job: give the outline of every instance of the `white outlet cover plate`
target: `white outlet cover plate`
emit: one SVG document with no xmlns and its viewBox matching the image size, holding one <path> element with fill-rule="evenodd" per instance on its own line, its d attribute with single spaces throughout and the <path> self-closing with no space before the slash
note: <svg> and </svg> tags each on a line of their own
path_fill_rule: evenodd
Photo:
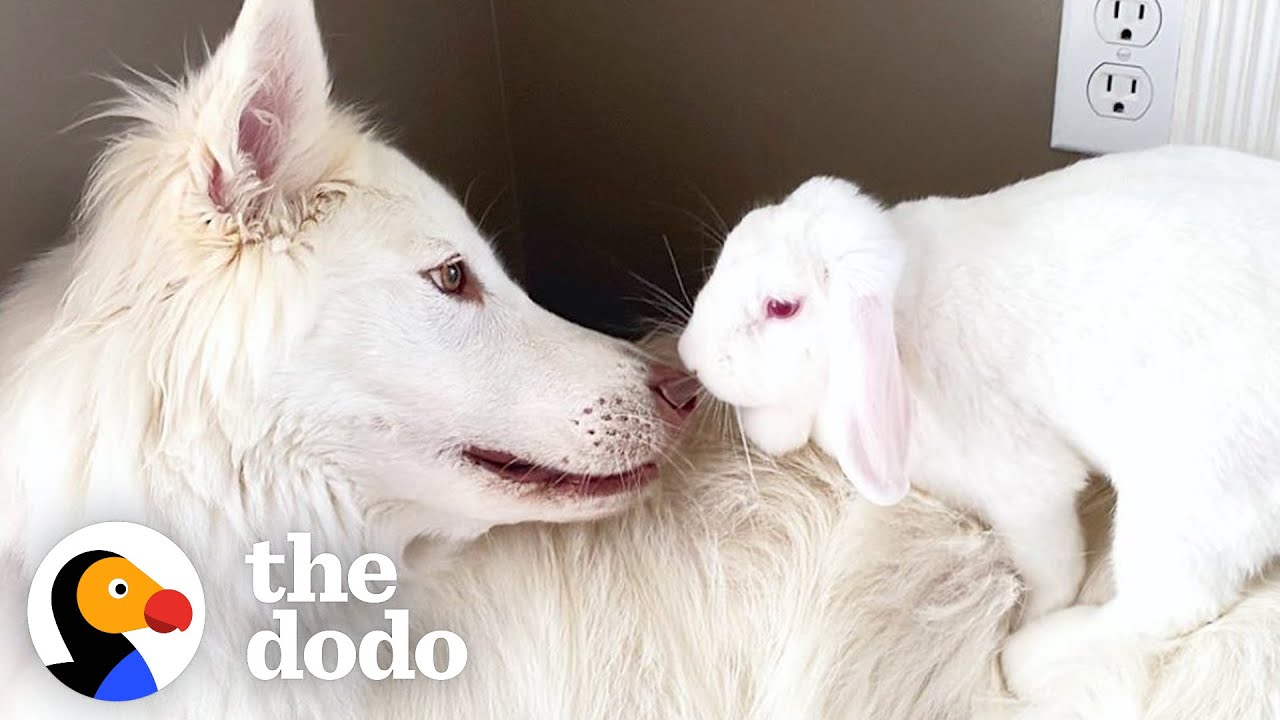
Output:
<svg viewBox="0 0 1280 720">
<path fill-rule="evenodd" d="M 1063 4 L 1051 144 L 1056 149 L 1095 154 L 1141 149 L 1166 144 L 1170 139 L 1184 11 L 1184 0 L 1144 0 L 1149 3 L 1159 3 L 1161 24 L 1153 40 L 1146 46 L 1109 43 L 1098 30 L 1094 17 L 1100 4 L 1110 4 L 1115 0 L 1063 0 Z M 1098 66 L 1109 63 L 1142 68 L 1151 80 L 1151 105 L 1139 118 L 1129 119 L 1103 116 L 1094 111 L 1088 96 L 1089 80 Z"/>
</svg>

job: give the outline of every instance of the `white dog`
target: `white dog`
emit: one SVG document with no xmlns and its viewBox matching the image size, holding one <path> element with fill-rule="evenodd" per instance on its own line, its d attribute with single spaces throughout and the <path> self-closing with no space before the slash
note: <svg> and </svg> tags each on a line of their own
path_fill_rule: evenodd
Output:
<svg viewBox="0 0 1280 720">
<path fill-rule="evenodd" d="M 358 117 L 329 103 L 327 65 L 311 3 L 248 0 L 233 31 L 202 70 L 178 86 L 136 87 L 118 112 L 136 122 L 113 141 L 94 170 L 73 241 L 29 267 L 0 310 L 0 486 L 4 494 L 3 543 L 15 592 L 25 592 L 35 566 L 54 543 L 83 524 L 106 519 L 136 520 L 167 534 L 192 555 L 214 597 L 203 648 L 190 672 L 205 676 L 144 701 L 164 715 L 187 706 L 204 718 L 239 713 L 244 702 L 261 714 L 314 716 L 331 701 L 316 688 L 277 683 L 275 709 L 236 687 L 244 682 L 243 649 L 250 631 L 271 626 L 269 610 L 250 597 L 243 555 L 259 539 L 281 542 L 286 531 L 311 531 L 317 548 L 346 558 L 377 548 L 394 555 L 416 535 L 469 540 L 502 523 L 591 520 L 626 508 L 641 494 L 684 411 L 669 400 L 680 375 L 650 367 L 623 344 L 564 322 L 536 306 L 506 275 L 458 202 L 409 160 L 365 131 Z M 3 640 L 21 653 L 37 708 L 67 692 L 50 686 L 20 632 Z M 70 698 L 78 713 L 97 709 L 97 704 Z M 348 686 L 332 696 L 358 701 Z"/>
<path fill-rule="evenodd" d="M 939 503 L 915 496 L 887 513 L 850 499 L 838 470 L 805 451 L 780 462 L 743 456 L 734 425 L 700 421 L 646 492 L 639 489 L 669 441 L 659 419 L 677 422 L 686 402 L 675 375 L 652 376 L 627 348 L 539 311 L 506 277 L 458 204 L 438 185 L 326 101 L 327 76 L 310 3 L 252 0 L 207 67 L 179 86 L 137 90 L 120 111 L 138 122 L 115 142 L 95 172 L 74 242 L 32 265 L 0 308 L 0 555 L 9 585 L 0 591 L 0 693 L 6 718 L 141 716 L 208 718 L 849 718 L 882 720 L 959 719 L 1005 710 L 993 664 L 1020 591 L 1005 550 L 990 531 Z M 22 637 L 24 597 L 35 565 L 57 539 L 83 524 L 106 519 L 136 520 L 165 532 L 188 551 L 203 576 L 209 610 L 204 644 L 182 678 L 152 697 L 118 706 L 86 700 L 57 685 Z M 312 531 L 317 551 L 390 553 L 403 569 L 397 600 L 424 629 L 453 629 L 469 643 L 469 664 L 449 682 L 256 682 L 243 665 L 248 633 L 270 625 L 269 608 L 253 600 L 243 556 L 255 540 L 280 539 L 286 530 Z M 1273 584 L 1258 589 L 1222 620 L 1177 644 L 1158 673 L 1112 671 L 1119 697 L 1150 701 L 1154 717 L 1182 720 L 1259 720 L 1276 717 L 1280 679 L 1280 590 Z M 361 632 L 385 625 L 353 609 L 303 622 Z M 593 523 L 496 525 L 605 517 Z"/>
</svg>

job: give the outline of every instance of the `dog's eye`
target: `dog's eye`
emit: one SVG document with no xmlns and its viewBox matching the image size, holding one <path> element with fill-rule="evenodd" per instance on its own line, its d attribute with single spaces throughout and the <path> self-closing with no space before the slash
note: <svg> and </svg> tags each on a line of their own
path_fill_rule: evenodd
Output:
<svg viewBox="0 0 1280 720">
<path fill-rule="evenodd" d="M 438 266 L 424 271 L 420 274 L 431 281 L 442 293 L 453 295 L 461 294 L 466 291 L 468 283 L 468 277 L 465 263 L 461 257 L 455 257 Z"/>
<path fill-rule="evenodd" d="M 121 599 L 128 593 L 128 584 L 122 579 L 117 578 L 112 580 L 108 586 L 109 594 L 116 599 Z"/>
<path fill-rule="evenodd" d="M 786 319 L 795 315 L 800 308 L 800 301 L 795 301 L 783 300 L 775 298 L 769 298 L 766 303 L 765 307 L 766 315 L 769 319 Z"/>
</svg>

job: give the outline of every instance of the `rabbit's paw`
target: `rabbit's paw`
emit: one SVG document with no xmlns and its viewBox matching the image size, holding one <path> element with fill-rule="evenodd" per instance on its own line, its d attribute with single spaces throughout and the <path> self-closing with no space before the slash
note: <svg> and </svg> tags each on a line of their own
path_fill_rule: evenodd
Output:
<svg viewBox="0 0 1280 720">
<path fill-rule="evenodd" d="M 1091 720 L 1105 720 L 1138 717 L 1147 681 L 1146 655 L 1129 633 L 1119 632 L 1111 625 L 1100 607 L 1078 606 L 1050 614 L 1025 626 L 1009 638 L 1000 659 L 1007 688 L 1027 705 L 1020 718 L 1087 718 Z"/>
</svg>

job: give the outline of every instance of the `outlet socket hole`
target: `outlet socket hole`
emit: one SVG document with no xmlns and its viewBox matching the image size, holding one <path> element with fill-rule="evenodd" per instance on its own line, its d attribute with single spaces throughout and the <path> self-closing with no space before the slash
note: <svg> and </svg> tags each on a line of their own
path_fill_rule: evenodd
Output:
<svg viewBox="0 0 1280 720">
<path fill-rule="evenodd" d="M 1122 102 L 1115 102 L 1112 108 L 1114 113 L 1120 114 L 1124 114 L 1125 107 Z"/>
<path fill-rule="evenodd" d="M 1127 41 L 1132 39 L 1132 31 L 1128 28 L 1124 28 L 1120 34 L 1120 38 Z"/>
</svg>

